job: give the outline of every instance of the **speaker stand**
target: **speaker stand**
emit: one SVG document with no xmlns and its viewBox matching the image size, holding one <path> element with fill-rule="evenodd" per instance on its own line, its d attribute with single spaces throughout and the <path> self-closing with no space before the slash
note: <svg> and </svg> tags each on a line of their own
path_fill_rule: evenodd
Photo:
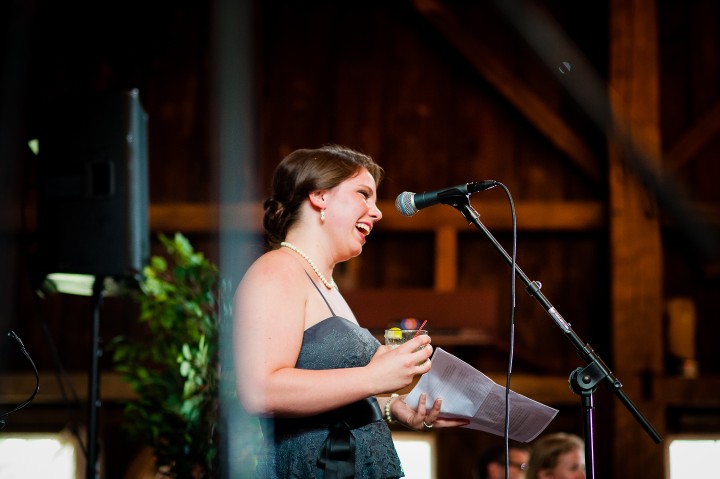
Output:
<svg viewBox="0 0 720 479">
<path fill-rule="evenodd" d="M 98 452 L 98 414 L 100 406 L 99 383 L 99 362 L 102 352 L 100 345 L 100 309 L 102 305 L 103 298 L 104 280 L 102 277 L 96 277 L 93 284 L 92 299 L 92 329 L 90 366 L 90 370 L 88 384 L 88 421 L 86 471 L 86 479 L 98 479 L 98 466 L 97 462 Z"/>
</svg>

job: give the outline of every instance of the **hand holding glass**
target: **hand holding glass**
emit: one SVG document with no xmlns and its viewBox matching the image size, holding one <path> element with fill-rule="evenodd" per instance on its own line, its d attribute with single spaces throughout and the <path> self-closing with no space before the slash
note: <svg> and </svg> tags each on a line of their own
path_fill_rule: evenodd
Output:
<svg viewBox="0 0 720 479">
<path fill-rule="evenodd" d="M 427 335 L 429 331 L 425 330 L 407 330 L 393 329 L 385 330 L 385 344 L 394 348 L 402 344 L 419 335 Z"/>
</svg>

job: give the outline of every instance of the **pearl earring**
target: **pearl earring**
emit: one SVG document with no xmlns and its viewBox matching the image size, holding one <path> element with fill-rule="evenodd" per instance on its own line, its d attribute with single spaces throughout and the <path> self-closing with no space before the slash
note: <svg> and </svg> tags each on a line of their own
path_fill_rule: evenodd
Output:
<svg viewBox="0 0 720 479">
<path fill-rule="evenodd" d="M 320 213 L 320 217 L 321 221 L 325 222 L 325 209 L 321 209 Z"/>
</svg>

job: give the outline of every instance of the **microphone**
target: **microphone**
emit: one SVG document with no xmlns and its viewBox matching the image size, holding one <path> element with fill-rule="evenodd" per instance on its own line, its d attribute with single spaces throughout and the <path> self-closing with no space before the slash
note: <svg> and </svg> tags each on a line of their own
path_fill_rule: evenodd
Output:
<svg viewBox="0 0 720 479">
<path fill-rule="evenodd" d="M 418 194 L 411 192 L 403 192 L 396 198 L 395 205 L 398 212 L 403 216 L 410 217 L 417 213 L 419 210 L 440 203 L 445 203 L 449 199 L 455 198 L 461 195 L 466 197 L 473 193 L 486 190 L 497 186 L 498 182 L 494 180 L 483 180 L 485 181 L 467 183 L 448 188 Z"/>
</svg>

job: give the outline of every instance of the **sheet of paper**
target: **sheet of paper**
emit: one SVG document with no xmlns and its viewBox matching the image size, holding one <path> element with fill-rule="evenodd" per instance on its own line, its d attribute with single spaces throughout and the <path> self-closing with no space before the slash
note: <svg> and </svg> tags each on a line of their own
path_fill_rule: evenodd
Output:
<svg viewBox="0 0 720 479">
<path fill-rule="evenodd" d="M 506 388 L 497 384 L 488 377 L 470 365 L 440 348 L 436 348 L 432 358 L 432 369 L 422 377 L 404 401 L 413 408 L 418 402 L 420 394 L 427 393 L 427 404 L 431 404 L 439 397 L 443 398 L 441 417 L 457 417 L 469 419 L 470 423 L 464 427 L 483 431 L 500 436 L 504 436 L 505 420 L 505 394 Z M 529 442 L 536 438 L 547 426 L 559 411 L 510 390 L 509 395 L 510 420 L 509 425 L 509 438 L 521 442 Z"/>
</svg>

